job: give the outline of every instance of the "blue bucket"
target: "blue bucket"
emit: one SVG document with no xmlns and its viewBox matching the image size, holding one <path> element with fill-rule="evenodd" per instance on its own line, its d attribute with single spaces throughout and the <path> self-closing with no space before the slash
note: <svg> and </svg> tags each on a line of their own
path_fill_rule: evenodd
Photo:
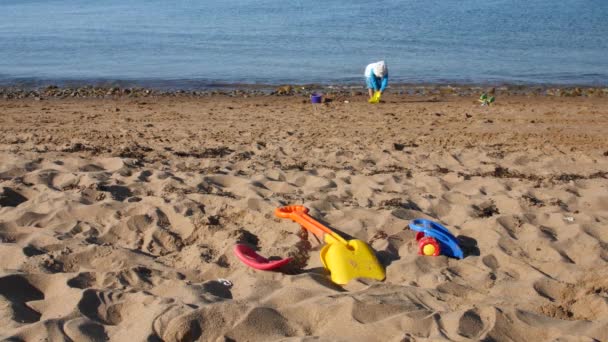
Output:
<svg viewBox="0 0 608 342">
<path fill-rule="evenodd" d="M 311 97 L 311 103 L 322 103 L 322 95 L 316 94 L 317 93 L 312 93 L 310 97 Z"/>
</svg>

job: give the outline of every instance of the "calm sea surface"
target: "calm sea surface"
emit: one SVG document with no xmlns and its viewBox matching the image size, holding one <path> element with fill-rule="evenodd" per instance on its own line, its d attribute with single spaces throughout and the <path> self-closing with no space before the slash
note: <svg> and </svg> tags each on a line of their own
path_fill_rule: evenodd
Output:
<svg viewBox="0 0 608 342">
<path fill-rule="evenodd" d="M 0 86 L 30 82 L 39 83 L 125 81 L 186 87 L 200 87 L 217 84 L 342 83 L 362 84 L 362 72 L 367 63 L 383 59 L 388 63 L 391 82 L 410 83 L 496 83 L 608 85 L 608 0 L 400 0 L 378 1 L 346 0 L 198 0 L 0 0 Z"/>
</svg>

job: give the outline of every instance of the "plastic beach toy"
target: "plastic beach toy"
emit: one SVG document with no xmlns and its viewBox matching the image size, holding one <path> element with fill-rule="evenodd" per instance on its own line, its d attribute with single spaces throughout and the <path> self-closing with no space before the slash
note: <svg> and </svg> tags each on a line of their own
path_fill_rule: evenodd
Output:
<svg viewBox="0 0 608 342">
<path fill-rule="evenodd" d="M 234 248 L 234 252 L 239 259 L 244 263 L 249 266 L 255 269 L 262 270 L 272 270 L 277 269 L 289 263 L 293 258 L 286 258 L 278 260 L 270 260 L 258 254 L 251 248 L 243 244 L 237 244 Z"/>
<path fill-rule="evenodd" d="M 375 91 L 372 97 L 367 101 L 372 104 L 376 104 L 380 102 L 381 94 L 381 92 L 379 91 Z"/>
<path fill-rule="evenodd" d="M 481 102 L 481 106 L 490 106 L 495 101 L 495 97 L 494 96 L 490 96 L 486 93 L 482 93 L 478 101 Z"/>
<path fill-rule="evenodd" d="M 322 95 L 314 93 L 310 95 L 311 99 L 311 103 L 315 104 L 316 103 L 322 103 Z"/>
<path fill-rule="evenodd" d="M 463 252 L 458 244 L 458 240 L 445 227 L 438 223 L 427 219 L 415 219 L 409 223 L 409 228 L 417 232 L 416 236 L 419 246 L 418 252 L 420 255 L 431 256 L 437 256 L 441 254 L 446 256 L 461 259 L 465 258 Z"/>
<path fill-rule="evenodd" d="M 342 285 L 347 283 L 354 278 L 369 278 L 379 280 L 385 280 L 385 271 L 383 267 L 379 262 L 372 248 L 364 242 L 358 239 L 346 240 L 335 232 L 318 222 L 308 215 L 308 208 L 296 205 L 282 207 L 275 209 L 275 216 L 282 218 L 288 218 L 300 224 L 301 226 L 314 234 L 327 244 L 322 249 L 320 255 L 324 268 L 330 272 L 332 282 Z"/>
</svg>

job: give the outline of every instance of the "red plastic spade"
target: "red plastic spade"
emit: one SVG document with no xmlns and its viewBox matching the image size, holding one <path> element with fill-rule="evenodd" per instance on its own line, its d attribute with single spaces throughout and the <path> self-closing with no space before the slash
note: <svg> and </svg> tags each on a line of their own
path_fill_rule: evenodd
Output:
<svg viewBox="0 0 608 342">
<path fill-rule="evenodd" d="M 273 270 L 285 265 L 290 262 L 293 258 L 286 258 L 278 260 L 269 260 L 255 252 L 254 250 L 246 245 L 242 244 L 238 244 L 234 246 L 234 251 L 236 255 L 242 262 L 251 267 L 255 269 L 262 270 Z"/>
</svg>

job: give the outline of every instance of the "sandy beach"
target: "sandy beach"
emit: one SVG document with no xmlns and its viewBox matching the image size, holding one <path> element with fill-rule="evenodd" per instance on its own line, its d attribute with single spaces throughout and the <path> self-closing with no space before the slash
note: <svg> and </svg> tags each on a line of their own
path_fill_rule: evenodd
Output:
<svg viewBox="0 0 608 342">
<path fill-rule="evenodd" d="M 494 106 L 480 107 L 477 97 L 446 94 L 411 96 L 392 93 L 373 106 L 362 95 L 334 95 L 331 102 L 313 106 L 305 96 L 107 96 L 103 98 L 46 98 L 0 99 L 0 338 L 12 341 L 477 341 L 608 341 L 608 96 L 547 96 L 498 94 Z M 275 207 L 300 203 L 310 209 L 310 214 L 345 235 L 369 242 L 387 270 L 384 282 L 360 279 L 340 287 L 331 282 L 319 259 L 320 246 L 314 239 L 306 267 L 280 272 L 253 271 L 234 256 L 233 245 L 246 242 L 265 256 L 287 256 L 300 241 L 298 224 L 273 217 Z M 407 224 L 416 217 L 439 221 L 458 236 L 466 256 L 461 260 L 417 255 L 417 242 Z"/>
</svg>

